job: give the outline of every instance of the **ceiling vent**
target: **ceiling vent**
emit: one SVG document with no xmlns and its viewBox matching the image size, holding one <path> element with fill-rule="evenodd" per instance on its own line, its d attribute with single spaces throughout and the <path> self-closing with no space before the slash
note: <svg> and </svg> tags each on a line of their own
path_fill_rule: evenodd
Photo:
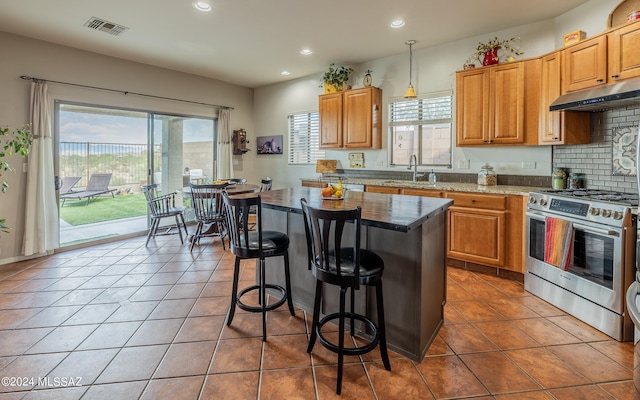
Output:
<svg viewBox="0 0 640 400">
<path fill-rule="evenodd" d="M 110 22 L 104 20 L 96 17 L 91 17 L 84 25 L 84 26 L 92 29 L 97 30 L 116 36 L 120 35 L 123 32 L 128 29 L 127 27 Z"/>
</svg>

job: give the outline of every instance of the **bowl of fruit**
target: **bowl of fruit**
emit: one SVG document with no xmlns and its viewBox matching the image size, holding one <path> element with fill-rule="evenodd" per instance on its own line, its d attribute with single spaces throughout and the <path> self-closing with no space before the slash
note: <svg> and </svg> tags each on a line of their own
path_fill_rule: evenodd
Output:
<svg viewBox="0 0 640 400">
<path fill-rule="evenodd" d="M 322 189 L 321 194 L 323 199 L 330 200 L 341 200 L 344 198 L 344 194 L 345 190 L 343 186 L 341 180 L 336 184 L 329 183 L 326 187 Z"/>
</svg>

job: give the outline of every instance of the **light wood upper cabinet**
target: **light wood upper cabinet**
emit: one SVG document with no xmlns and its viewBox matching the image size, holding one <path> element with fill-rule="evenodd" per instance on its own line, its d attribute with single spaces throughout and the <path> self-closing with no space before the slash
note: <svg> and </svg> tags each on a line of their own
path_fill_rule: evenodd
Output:
<svg viewBox="0 0 640 400">
<path fill-rule="evenodd" d="M 351 148 L 372 148 L 376 149 L 381 148 L 381 92 L 380 88 L 368 87 L 367 88 L 357 89 L 344 92 L 343 97 L 344 114 L 343 115 L 343 135 L 344 147 Z"/>
<path fill-rule="evenodd" d="M 532 62 L 513 62 L 490 67 L 461 71 L 457 72 L 456 87 L 456 146 L 527 144 L 527 127 L 525 123 L 525 100 L 527 96 L 525 92 L 525 76 L 528 67 L 537 65 L 537 61 Z M 537 118 L 535 123 L 537 127 Z"/>
<path fill-rule="evenodd" d="M 491 97 L 489 111 L 489 130 L 490 134 L 489 143 L 504 144 L 512 143 L 519 144 L 524 142 L 524 102 L 525 98 L 524 87 L 524 62 L 517 62 L 496 66 L 490 70 L 490 93 Z"/>
<path fill-rule="evenodd" d="M 640 24 L 636 23 L 634 24 L 625 26 L 608 34 L 608 76 L 610 83 L 626 79 L 640 77 Z"/>
<path fill-rule="evenodd" d="M 586 144 L 590 142 L 590 112 L 563 111 L 549 111 L 550 104 L 562 94 L 562 61 L 564 53 L 561 50 L 541 58 L 541 85 L 540 96 L 541 98 L 539 115 L 540 119 L 538 144 L 543 145 L 574 144 Z"/>
<path fill-rule="evenodd" d="M 319 96 L 320 139 L 321 143 L 320 147 L 325 148 L 342 148 L 342 124 L 343 118 L 342 114 L 343 106 L 343 97 L 341 92 L 338 92 Z"/>
<path fill-rule="evenodd" d="M 607 39 L 605 35 L 604 35 L 585 40 L 563 50 L 563 92 L 568 92 L 590 88 L 607 84 Z"/>
<path fill-rule="evenodd" d="M 319 96 L 319 112 L 320 116 L 321 148 L 367 148 L 378 149 L 382 147 L 381 124 L 381 89 L 374 87 L 362 88 Z"/>
<path fill-rule="evenodd" d="M 489 108 L 489 70 L 486 68 L 471 69 L 457 72 L 456 85 L 456 142 L 457 146 L 466 145 L 480 145 L 485 144 L 488 136 Z"/>
</svg>

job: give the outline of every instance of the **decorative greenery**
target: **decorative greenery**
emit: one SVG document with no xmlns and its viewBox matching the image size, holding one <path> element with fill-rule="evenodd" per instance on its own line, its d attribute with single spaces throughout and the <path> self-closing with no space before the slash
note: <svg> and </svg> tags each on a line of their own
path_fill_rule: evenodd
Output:
<svg viewBox="0 0 640 400">
<path fill-rule="evenodd" d="M 334 63 L 331 63 L 327 72 L 325 72 L 322 78 L 323 83 L 333 85 L 336 89 L 341 90 L 346 82 L 349 80 L 349 75 L 355 71 L 351 67 L 338 66 L 336 67 Z"/>
<path fill-rule="evenodd" d="M 30 129 L 30 125 L 28 123 L 22 127 L 11 130 L 8 127 L 0 128 L 0 178 L 3 172 L 13 172 L 16 170 L 4 159 L 7 157 L 15 154 L 24 157 L 28 155 L 30 147 L 33 141 L 33 135 Z M 1 190 L 5 194 L 9 186 L 7 182 L 3 180 Z"/>
<path fill-rule="evenodd" d="M 29 149 L 33 141 L 33 135 L 30 129 L 30 125 L 28 123 L 20 128 L 18 128 L 11 130 L 8 127 L 0 128 L 0 178 L 4 172 L 13 172 L 16 170 L 4 159 L 7 157 L 13 155 L 19 155 L 23 157 L 27 156 L 29 152 Z M 9 229 L 6 223 L 6 219 L 0 219 L 0 232 L 9 233 Z M 1 193 L 6 193 L 9 186 L 7 182 L 2 180 Z"/>
<path fill-rule="evenodd" d="M 481 65 L 485 55 L 485 53 L 498 49 L 501 51 L 499 55 L 505 58 L 522 55 L 525 53 L 519 48 L 520 37 L 513 37 L 508 39 L 500 40 L 496 37 L 495 38 L 485 43 L 479 42 L 475 52 L 465 61 L 465 66 L 472 64 L 477 60 Z"/>
</svg>

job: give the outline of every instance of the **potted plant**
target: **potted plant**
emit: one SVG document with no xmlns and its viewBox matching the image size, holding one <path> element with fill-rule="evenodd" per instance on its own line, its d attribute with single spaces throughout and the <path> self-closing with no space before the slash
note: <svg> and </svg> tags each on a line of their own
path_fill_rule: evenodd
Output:
<svg viewBox="0 0 640 400">
<path fill-rule="evenodd" d="M 475 52 L 465 61 L 464 68 L 467 69 L 475 67 L 475 62 L 476 60 L 484 66 L 496 64 L 501 61 L 501 57 L 506 61 L 513 61 L 515 56 L 519 56 L 523 54 L 518 44 L 521 38 L 517 37 L 513 37 L 508 39 L 500 40 L 496 37 L 495 38 L 485 43 L 479 42 Z"/>
<path fill-rule="evenodd" d="M 24 157 L 28 155 L 30 147 L 33 141 L 33 135 L 30 129 L 30 125 L 26 124 L 20 128 L 13 129 L 7 128 L 9 127 L 0 128 L 0 177 L 7 172 L 14 172 L 15 170 L 6 159 L 8 156 L 17 155 Z M 6 220 L 3 217 L 0 221 L 0 232 L 8 233 L 9 230 L 6 224 Z M 7 182 L 2 179 L 1 192 L 5 194 L 9 186 Z"/>
<path fill-rule="evenodd" d="M 345 84 L 348 80 L 350 74 L 354 71 L 351 67 L 337 66 L 332 62 L 329 67 L 329 70 L 325 72 L 322 78 L 324 88 L 326 93 L 331 93 L 343 90 Z"/>
</svg>

